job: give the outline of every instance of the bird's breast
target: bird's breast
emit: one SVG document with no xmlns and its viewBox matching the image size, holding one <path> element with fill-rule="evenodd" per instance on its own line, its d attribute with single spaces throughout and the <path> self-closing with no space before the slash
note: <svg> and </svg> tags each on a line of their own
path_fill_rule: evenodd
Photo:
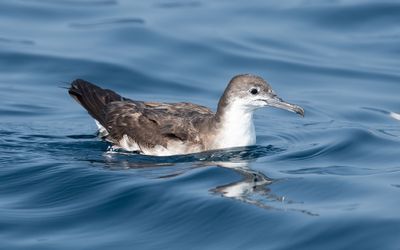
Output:
<svg viewBox="0 0 400 250">
<path fill-rule="evenodd" d="M 252 118 L 252 114 L 232 114 L 227 118 L 223 119 L 222 123 L 216 132 L 213 145 L 215 149 L 235 147 L 241 147 L 253 145 L 256 143 L 256 135 L 254 126 Z"/>
<path fill-rule="evenodd" d="M 241 147 L 253 145 L 256 143 L 256 139 L 255 130 L 253 124 L 251 124 L 251 126 L 242 127 L 238 126 L 232 126 L 226 127 L 221 129 L 220 133 L 216 136 L 216 139 L 214 144 L 216 145 L 216 149 L 221 148 Z"/>
</svg>

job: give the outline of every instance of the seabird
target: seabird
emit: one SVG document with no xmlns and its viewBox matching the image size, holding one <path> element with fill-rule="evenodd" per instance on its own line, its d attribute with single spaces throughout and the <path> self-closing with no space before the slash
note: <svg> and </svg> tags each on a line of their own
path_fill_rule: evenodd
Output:
<svg viewBox="0 0 400 250">
<path fill-rule="evenodd" d="M 256 144 L 256 136 L 253 121 L 253 113 L 258 108 L 270 106 L 287 110 L 304 116 L 304 110 L 299 106 L 285 102 L 275 94 L 270 85 L 261 77 L 248 74 L 236 75 L 231 79 L 219 101 L 217 109 L 215 113 L 208 108 L 200 105 L 185 102 L 175 103 L 146 102 L 133 100 L 123 97 L 111 90 L 101 88 L 84 80 L 78 79 L 72 82 L 68 92 L 78 103 L 84 107 L 95 120 L 103 137 L 112 144 L 114 148 L 121 148 L 127 151 L 135 151 L 143 154 L 161 156 L 194 153 L 204 151 L 236 147 L 250 146 Z"/>
</svg>

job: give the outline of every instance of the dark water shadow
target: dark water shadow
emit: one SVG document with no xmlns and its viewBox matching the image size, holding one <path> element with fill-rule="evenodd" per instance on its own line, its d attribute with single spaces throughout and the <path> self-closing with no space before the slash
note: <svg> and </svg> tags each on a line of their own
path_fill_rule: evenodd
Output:
<svg viewBox="0 0 400 250">
<path fill-rule="evenodd" d="M 208 151 L 192 154 L 168 156 L 156 156 L 142 155 L 137 153 L 124 151 L 125 150 L 109 150 L 104 154 L 104 158 L 99 160 L 104 162 L 105 166 L 112 169 L 116 168 L 123 163 L 124 168 L 137 169 L 142 168 L 163 166 L 167 165 L 171 166 L 177 164 L 184 163 L 203 164 L 204 166 L 205 163 L 215 165 L 215 163 L 233 163 L 247 161 L 253 161 L 259 158 L 273 155 L 285 150 L 271 145 L 265 146 L 255 145 L 257 146 L 242 147 L 232 148 L 224 150 L 216 150 Z"/>
</svg>

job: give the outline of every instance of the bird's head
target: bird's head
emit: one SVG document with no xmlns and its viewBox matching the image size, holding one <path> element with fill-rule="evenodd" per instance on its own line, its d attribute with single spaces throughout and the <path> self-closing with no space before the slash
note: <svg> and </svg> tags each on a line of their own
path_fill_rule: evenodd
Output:
<svg viewBox="0 0 400 250">
<path fill-rule="evenodd" d="M 219 103 L 219 109 L 230 106 L 237 108 L 242 108 L 249 111 L 253 111 L 259 108 L 269 106 L 287 110 L 298 114 L 304 117 L 304 109 L 297 105 L 288 103 L 284 101 L 279 97 L 276 94 L 272 89 L 270 85 L 262 78 L 258 76 L 246 74 L 238 75 L 232 78 L 224 92 Z"/>
</svg>

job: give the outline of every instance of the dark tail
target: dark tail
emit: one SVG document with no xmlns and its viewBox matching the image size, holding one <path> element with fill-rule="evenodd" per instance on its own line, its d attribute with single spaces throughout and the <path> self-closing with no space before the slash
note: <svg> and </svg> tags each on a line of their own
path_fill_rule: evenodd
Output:
<svg viewBox="0 0 400 250">
<path fill-rule="evenodd" d="M 108 103 L 115 101 L 124 101 L 124 98 L 113 91 L 108 89 L 103 89 L 93 84 L 81 79 L 77 79 L 72 82 L 70 87 L 68 91 L 71 96 L 87 110 L 89 114 L 101 124 L 106 128 L 105 115 L 105 108 Z"/>
</svg>

